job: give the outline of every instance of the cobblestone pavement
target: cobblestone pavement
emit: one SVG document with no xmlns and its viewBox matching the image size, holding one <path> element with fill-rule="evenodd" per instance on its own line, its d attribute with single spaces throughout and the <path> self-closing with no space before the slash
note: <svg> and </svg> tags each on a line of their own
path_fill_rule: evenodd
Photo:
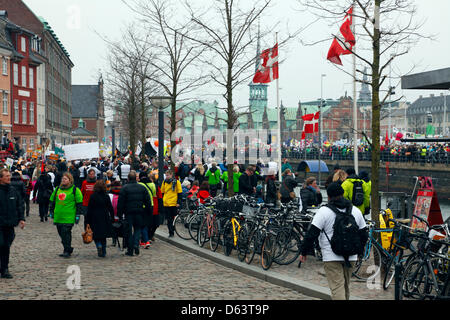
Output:
<svg viewBox="0 0 450 320">
<path fill-rule="evenodd" d="M 301 265 L 301 268 L 298 268 L 298 260 L 289 265 L 278 265 L 274 262 L 269 270 L 283 275 L 288 276 L 297 280 L 301 280 L 328 289 L 328 284 L 323 266 L 323 263 L 312 256 L 308 256 L 306 262 Z M 351 296 L 364 300 L 394 300 L 394 282 L 389 286 L 388 290 L 383 290 L 383 279 L 378 277 L 369 282 L 361 281 L 354 277 L 352 277 L 350 289 Z M 261 266 L 260 255 L 256 255 L 251 265 L 259 267 L 262 273 L 265 272 Z M 233 249 L 231 256 L 234 257 L 237 262 L 245 265 L 245 262 L 239 262 L 236 251 Z M 167 232 L 167 226 L 160 226 L 159 232 Z M 209 251 L 209 245 L 207 243 L 201 250 Z M 181 241 L 193 243 L 195 242 L 191 240 L 184 240 L 177 238 Z M 216 252 L 223 253 L 222 248 L 220 245 Z"/>
<path fill-rule="evenodd" d="M 149 250 L 142 250 L 139 256 L 128 257 L 116 247 L 108 246 L 106 258 L 99 258 L 94 244 L 84 245 L 81 238 L 83 221 L 73 227 L 73 242 L 74 252 L 71 258 L 65 259 L 58 256 L 63 250 L 56 228 L 51 221 L 40 223 L 38 216 L 38 206 L 32 204 L 31 213 L 24 230 L 16 227 L 16 237 L 11 249 L 10 269 L 13 279 L 0 279 L 0 300 L 16 299 L 75 300 L 138 300 L 149 299 L 194 300 L 198 299 L 225 300 L 310 300 L 311 298 L 294 291 L 243 274 L 187 252 L 158 239 L 154 242 Z M 66 283 L 72 274 L 66 272 L 71 265 L 79 266 L 81 273 L 81 289 L 69 290 Z M 112 244 L 110 238 L 107 243 Z"/>
</svg>

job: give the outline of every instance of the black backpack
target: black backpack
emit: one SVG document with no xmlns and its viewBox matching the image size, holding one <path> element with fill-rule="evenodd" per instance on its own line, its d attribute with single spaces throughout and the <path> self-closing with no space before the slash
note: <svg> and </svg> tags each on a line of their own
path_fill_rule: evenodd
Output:
<svg viewBox="0 0 450 320">
<path fill-rule="evenodd" d="M 358 207 L 364 204 L 364 196 L 363 183 L 361 180 L 357 180 L 353 182 L 353 189 L 352 204 Z"/>
<path fill-rule="evenodd" d="M 331 240 L 323 229 L 323 231 L 331 245 L 332 251 L 336 254 L 344 257 L 346 265 L 349 267 L 351 266 L 348 259 L 350 256 L 361 253 L 362 249 L 361 238 L 359 228 L 352 213 L 353 206 L 350 205 L 345 212 L 342 212 L 332 205 L 329 204 L 325 205 L 336 213 L 336 218 L 333 227 L 333 235 Z"/>
</svg>

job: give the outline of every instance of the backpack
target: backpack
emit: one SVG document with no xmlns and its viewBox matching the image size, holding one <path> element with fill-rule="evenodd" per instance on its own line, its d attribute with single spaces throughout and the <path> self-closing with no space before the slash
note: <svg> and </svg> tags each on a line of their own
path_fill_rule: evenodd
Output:
<svg viewBox="0 0 450 320">
<path fill-rule="evenodd" d="M 364 196 L 363 183 L 361 180 L 357 180 L 353 182 L 353 189 L 352 204 L 358 207 L 364 204 Z"/>
<path fill-rule="evenodd" d="M 333 235 L 331 240 L 323 229 L 323 231 L 331 245 L 332 251 L 337 255 L 343 256 L 347 267 L 351 267 L 348 258 L 353 255 L 361 253 L 362 249 L 359 227 L 352 213 L 353 206 L 348 207 L 345 212 L 342 212 L 332 205 L 328 204 L 326 206 L 335 212 L 336 216 L 333 228 Z"/>
</svg>

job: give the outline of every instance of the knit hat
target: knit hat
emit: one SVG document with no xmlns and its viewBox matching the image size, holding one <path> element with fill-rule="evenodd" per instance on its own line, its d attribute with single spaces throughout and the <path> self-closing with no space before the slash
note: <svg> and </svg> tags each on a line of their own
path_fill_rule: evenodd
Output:
<svg viewBox="0 0 450 320">
<path fill-rule="evenodd" d="M 344 191 L 340 184 L 336 182 L 333 182 L 328 186 L 327 191 L 328 198 L 333 198 L 344 195 Z"/>
</svg>

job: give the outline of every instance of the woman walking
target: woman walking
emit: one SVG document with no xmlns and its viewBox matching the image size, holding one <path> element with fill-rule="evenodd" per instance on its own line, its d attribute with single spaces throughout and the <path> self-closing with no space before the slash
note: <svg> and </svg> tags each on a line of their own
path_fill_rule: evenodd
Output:
<svg viewBox="0 0 450 320">
<path fill-rule="evenodd" d="M 46 166 L 43 173 L 39 177 L 33 189 L 33 199 L 37 199 L 36 200 L 39 206 L 39 211 L 40 221 L 43 222 L 48 220 L 48 216 L 50 196 L 52 195 L 53 191 L 53 186 L 50 175 L 48 175 L 49 168 Z"/>
<path fill-rule="evenodd" d="M 71 246 L 73 225 L 79 221 L 79 215 L 77 215 L 82 205 L 83 199 L 81 192 L 74 184 L 73 176 L 69 173 L 65 172 L 62 177 L 60 186 L 54 190 L 50 198 L 50 212 L 56 226 L 63 245 L 64 251 L 59 257 L 69 258 L 73 251 Z"/>
<path fill-rule="evenodd" d="M 114 218 L 114 210 L 110 198 L 107 193 L 106 188 L 106 183 L 102 180 L 98 180 L 94 186 L 93 193 L 90 198 L 87 211 L 87 223 L 93 231 L 93 238 L 97 248 L 98 257 L 106 257 L 106 238 L 112 234 L 112 222 Z"/>
<path fill-rule="evenodd" d="M 155 181 L 157 181 L 155 174 L 151 174 L 150 177 L 150 181 L 154 183 L 156 192 L 153 196 L 153 214 L 152 221 L 149 228 L 149 233 L 148 235 L 151 242 L 155 241 L 154 235 L 156 231 L 160 224 L 160 210 L 163 210 L 163 206 L 162 195 L 160 187 L 155 184 Z"/>
</svg>

